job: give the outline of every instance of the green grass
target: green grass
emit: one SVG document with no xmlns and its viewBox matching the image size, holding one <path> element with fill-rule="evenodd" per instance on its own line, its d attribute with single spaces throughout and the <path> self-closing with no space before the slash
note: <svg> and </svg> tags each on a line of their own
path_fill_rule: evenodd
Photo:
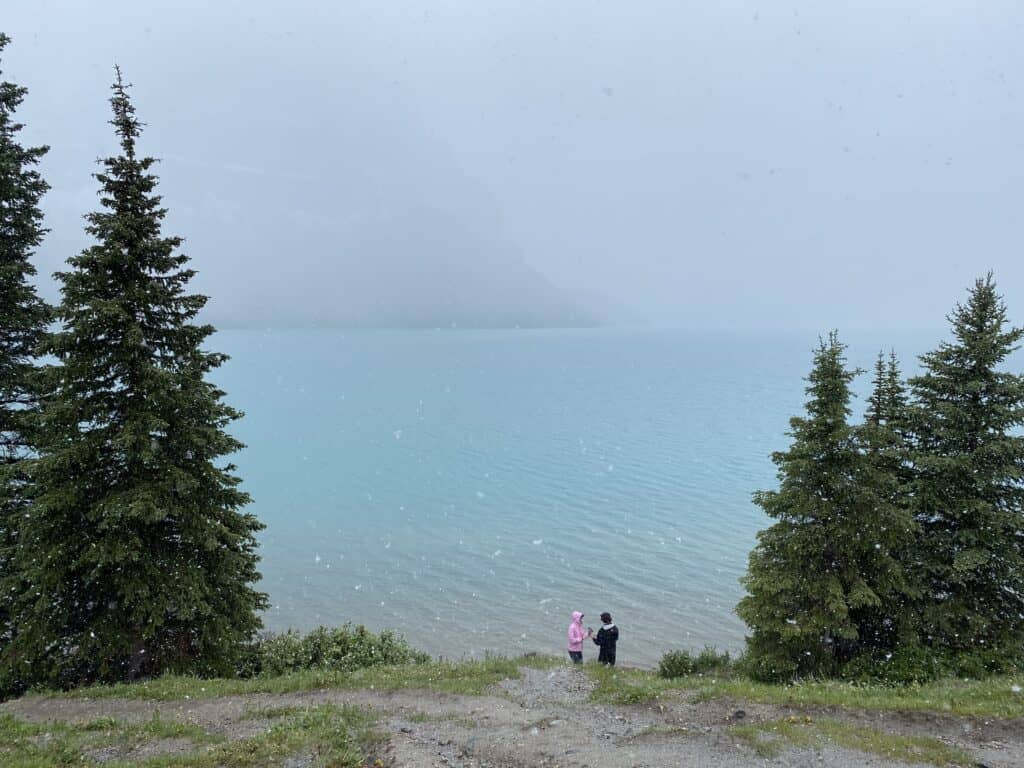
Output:
<svg viewBox="0 0 1024 768">
<path fill-rule="evenodd" d="M 519 657 L 515 657 L 513 660 L 519 667 L 527 667 L 535 669 L 549 669 L 559 667 L 567 666 L 571 663 L 561 656 L 529 652 Z"/>
<path fill-rule="evenodd" d="M 949 679 L 921 685 L 899 686 L 822 681 L 785 685 L 760 684 L 738 676 L 693 675 L 667 680 L 650 671 L 587 664 L 584 668 L 596 684 L 591 696 L 594 701 L 619 705 L 645 704 L 667 696 L 686 695 L 697 701 L 724 698 L 796 707 L 838 707 L 871 710 L 929 711 L 965 716 L 1024 718 L 1024 693 L 1013 687 L 1024 688 L 1024 676 L 1006 676 L 970 681 Z M 557 657 L 532 655 L 519 658 L 489 657 L 481 661 L 436 661 L 424 664 L 371 668 L 350 672 L 310 670 L 275 677 L 243 679 L 204 679 L 168 676 L 145 682 L 83 688 L 68 693 L 46 692 L 32 695 L 89 698 L 124 698 L 169 701 L 255 693 L 279 694 L 321 689 L 426 690 L 465 695 L 493 694 L 495 683 L 520 677 L 520 667 L 549 668 L 568 664 Z"/>
<path fill-rule="evenodd" d="M 647 703 L 657 700 L 667 693 L 672 693 L 686 687 L 685 682 L 691 678 L 664 679 L 649 671 L 624 668 L 608 667 L 594 663 L 585 665 L 585 669 L 596 685 L 591 694 L 591 700 L 596 702 L 619 705 L 627 705 Z"/>
<path fill-rule="evenodd" d="M 162 721 L 157 717 L 149 721 L 137 724 L 127 724 L 108 718 L 101 719 L 77 726 L 57 722 L 41 725 L 25 723 L 3 714 L 0 718 L 0 763 L 7 768 L 35 768 L 39 766 L 93 765 L 93 757 L 102 750 L 112 749 L 118 754 L 125 754 L 144 743 L 166 739 L 186 739 L 200 749 L 220 740 L 192 725 Z"/>
<path fill-rule="evenodd" d="M 207 751 L 184 756 L 164 756 L 138 762 L 107 764 L 112 768 L 128 768 L 133 765 L 149 768 L 257 768 L 284 764 L 287 758 L 299 755 L 314 755 L 319 765 L 337 766 L 337 768 L 355 768 L 366 764 L 383 745 L 384 738 L 372 728 L 372 720 L 363 712 L 355 708 L 320 705 L 303 711 L 272 727 L 268 732 L 248 739 L 223 744 Z"/>
<path fill-rule="evenodd" d="M 246 708 L 241 719 L 246 720 L 273 720 L 298 714 L 306 709 L 306 707 L 296 706 L 272 706 L 268 707 Z"/>
<path fill-rule="evenodd" d="M 943 680 L 921 685 L 899 686 L 856 684 L 833 681 L 810 682 L 788 685 L 767 685 L 740 679 L 709 681 L 705 680 L 692 681 L 691 685 L 697 692 L 698 700 L 726 697 L 749 701 L 799 707 L 836 707 L 872 710 L 926 711 L 968 716 L 1011 718 L 1024 717 L 1024 678 L 1003 676 L 979 680 Z"/>
<path fill-rule="evenodd" d="M 102 718 L 82 725 L 74 726 L 59 722 L 40 725 L 25 723 L 7 715 L 0 715 L 0 763 L 7 768 L 35 768 L 39 766 L 92 765 L 90 755 L 111 747 L 119 753 L 126 753 L 143 743 L 165 739 L 186 739 L 199 748 L 218 743 L 219 739 L 208 734 L 198 727 L 173 721 L 163 721 L 157 716 L 147 722 L 128 724 L 109 718 Z"/>
<path fill-rule="evenodd" d="M 126 745 L 157 739 L 185 738 L 197 743 L 210 743 L 217 740 L 197 726 L 173 721 L 163 721 L 157 712 L 152 719 L 138 724 L 126 724 L 111 718 L 103 718 L 92 721 L 82 726 L 72 728 L 71 730 L 98 733 L 117 740 Z"/>
<path fill-rule="evenodd" d="M 1024 677 L 998 677 L 975 681 L 945 680 L 922 685 L 894 686 L 827 681 L 782 685 L 761 684 L 739 677 L 688 676 L 666 680 L 650 671 L 589 665 L 584 668 L 596 684 L 591 696 L 594 701 L 619 705 L 652 703 L 665 696 L 688 695 L 699 701 L 725 697 L 739 700 L 797 707 L 839 707 L 872 710 L 908 710 L 942 712 L 958 715 L 1008 718 L 1024 717 L 1024 693 L 1014 690 L 1014 686 L 1024 688 Z M 255 693 L 288 693 L 321 689 L 426 690 L 465 695 L 493 694 L 495 683 L 520 677 L 520 666 L 547 668 L 565 663 L 548 655 L 522 658 L 490 657 L 481 661 L 437 662 L 391 667 L 376 667 L 350 672 L 311 670 L 269 678 L 209 680 L 169 676 L 138 683 L 82 688 L 68 694 L 48 693 L 35 695 L 95 698 L 128 698 L 167 701 Z"/>
<path fill-rule="evenodd" d="M 349 672 L 325 670 L 308 670 L 275 677 L 242 679 L 201 679 L 192 677 L 166 676 L 143 682 L 82 688 L 67 693 L 49 692 L 34 695 L 82 698 L 123 698 L 165 701 L 257 693 L 276 694 L 325 689 L 361 689 L 389 691 L 403 689 L 429 690 L 464 695 L 483 695 L 501 680 L 519 678 L 521 666 L 546 667 L 560 663 L 551 657 L 533 656 L 517 659 L 494 656 L 481 661 L 437 662 L 386 667 L 375 667 Z"/>
<path fill-rule="evenodd" d="M 650 703 L 666 696 L 676 696 L 687 692 L 697 701 L 725 698 L 795 707 L 835 707 L 869 710 L 927 711 L 967 716 L 1024 718 L 1024 677 L 996 677 L 974 681 L 946 680 L 921 685 L 899 686 L 856 684 L 834 681 L 809 682 L 787 685 L 760 684 L 743 678 L 719 678 L 704 676 L 692 676 L 669 679 L 661 678 L 652 672 L 587 665 L 587 671 L 596 684 L 591 696 L 594 701 L 622 705 Z"/>
<path fill-rule="evenodd" d="M 268 731 L 244 740 L 229 742 L 209 734 L 194 726 L 173 722 L 163 722 L 156 718 L 143 724 L 128 724 L 107 718 L 78 726 L 63 723 L 29 724 L 0 714 L 0 763 L 6 768 L 50 768 L 62 766 L 96 766 L 99 751 L 114 748 L 114 760 L 108 753 L 103 764 L 109 768 L 172 768 L 257 768 L 281 764 L 290 756 L 315 755 L 319 764 L 348 768 L 364 765 L 382 745 L 383 738 L 373 730 L 371 717 L 356 708 L 323 705 L 288 713 Z M 143 758 L 130 754 L 132 749 L 144 743 L 170 738 L 187 739 L 194 747 L 186 753 Z"/>
<path fill-rule="evenodd" d="M 972 766 L 976 763 L 968 754 L 933 738 L 892 734 L 865 727 L 851 725 L 831 720 L 801 722 L 794 719 L 735 726 L 729 732 L 755 751 L 759 756 L 767 758 L 775 757 L 786 747 L 810 748 L 829 744 L 848 749 L 881 756 L 887 759 L 910 763 L 923 763 L 939 766 Z"/>
<path fill-rule="evenodd" d="M 7 768 L 46 768 L 79 764 L 81 755 L 79 740 L 71 735 L 67 727 L 57 724 L 45 727 L 24 723 L 5 714 L 0 716 L 0 763 Z"/>
</svg>

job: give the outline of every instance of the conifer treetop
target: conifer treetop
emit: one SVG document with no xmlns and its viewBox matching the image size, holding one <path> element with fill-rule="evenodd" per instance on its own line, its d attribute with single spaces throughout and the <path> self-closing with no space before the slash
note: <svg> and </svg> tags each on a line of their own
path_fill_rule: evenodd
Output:
<svg viewBox="0 0 1024 768">
<path fill-rule="evenodd" d="M 972 359 L 962 361 L 972 364 L 972 372 L 997 365 L 1020 347 L 1018 343 L 1024 336 L 1024 329 L 1013 326 L 1007 328 L 1008 318 L 1005 302 L 998 293 L 993 274 L 990 270 L 984 278 L 977 278 L 965 304 L 958 302 L 953 312 L 947 317 L 953 328 L 954 336 L 964 349 L 971 349 Z M 948 342 L 940 344 L 940 351 L 951 351 L 956 348 Z M 931 357 L 925 354 L 922 359 Z"/>
<path fill-rule="evenodd" d="M 10 173 L 17 183 L 5 188 L 0 195 L 0 232 L 4 236 L 0 243 L 0 261 L 4 262 L 20 256 L 19 269 L 22 275 L 31 276 L 37 272 L 27 259 L 33 249 L 38 246 L 47 230 L 42 227 L 42 213 L 37 207 L 41 197 L 49 190 L 49 186 L 34 167 L 49 150 L 47 145 L 25 148 L 16 143 L 17 135 L 25 126 L 14 119 L 14 114 L 27 93 L 27 88 L 0 79 L 0 165 L 0 174 Z M 2 53 L 11 40 L 6 34 L 0 32 L 0 64 L 2 64 Z M 4 275 L 6 282 L 11 276 Z"/>
<path fill-rule="evenodd" d="M 905 388 L 903 384 L 898 359 L 894 349 L 887 354 L 880 350 L 875 361 L 872 383 L 872 391 L 868 398 L 868 405 L 865 416 L 866 423 L 871 427 L 894 426 L 895 421 L 900 417 L 906 404 Z"/>
<path fill-rule="evenodd" d="M 866 414 L 866 420 L 869 425 L 877 426 L 882 422 L 884 406 L 886 377 L 885 353 L 879 350 L 874 367 L 874 375 L 872 381 L 872 391 L 868 398 L 868 408 Z"/>
<path fill-rule="evenodd" d="M 125 156 L 131 160 L 135 159 L 135 148 L 136 140 L 141 134 L 144 124 L 135 117 L 135 108 L 129 96 L 129 90 L 133 85 L 124 81 L 120 65 L 115 65 L 115 81 L 111 87 L 113 92 L 109 100 L 113 113 L 113 117 L 109 122 L 115 129 L 116 134 L 119 138 Z"/>
</svg>

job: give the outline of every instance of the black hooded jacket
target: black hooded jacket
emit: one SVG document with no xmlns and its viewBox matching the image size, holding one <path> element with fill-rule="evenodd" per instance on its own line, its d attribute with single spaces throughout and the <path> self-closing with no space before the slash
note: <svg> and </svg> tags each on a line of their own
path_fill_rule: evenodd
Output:
<svg viewBox="0 0 1024 768">
<path fill-rule="evenodd" d="M 593 642 L 600 647 L 598 662 L 615 663 L 616 646 L 619 635 L 619 630 L 613 622 L 612 624 L 602 626 L 593 639 Z"/>
</svg>

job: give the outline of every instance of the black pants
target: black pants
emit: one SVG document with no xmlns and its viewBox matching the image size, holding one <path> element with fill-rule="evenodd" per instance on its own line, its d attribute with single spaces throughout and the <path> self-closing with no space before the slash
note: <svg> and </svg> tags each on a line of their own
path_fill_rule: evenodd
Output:
<svg viewBox="0 0 1024 768">
<path fill-rule="evenodd" d="M 582 651 L 568 651 L 570 657 L 574 663 L 579 664 L 583 662 L 583 656 Z"/>
<path fill-rule="evenodd" d="M 606 664 L 614 667 L 616 659 L 616 653 L 615 649 L 602 648 L 600 652 L 598 661 L 603 664 Z"/>
</svg>

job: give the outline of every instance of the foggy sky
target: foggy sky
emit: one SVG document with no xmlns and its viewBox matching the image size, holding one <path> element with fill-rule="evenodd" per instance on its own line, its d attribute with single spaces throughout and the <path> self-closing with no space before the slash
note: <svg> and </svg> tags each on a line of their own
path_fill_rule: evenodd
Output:
<svg viewBox="0 0 1024 768">
<path fill-rule="evenodd" d="M 42 168 L 53 189 L 44 201 L 50 233 L 36 261 L 45 277 L 87 243 L 80 217 L 97 205 L 94 160 L 115 151 L 106 102 L 114 62 L 124 69 L 146 128 L 141 149 L 160 158 L 161 191 L 170 210 L 166 232 L 184 236 L 214 318 L 232 324 L 375 323 L 432 322 L 439 306 L 461 323 L 493 309 L 510 322 L 581 317 L 613 322 L 670 324 L 693 328 L 935 328 L 974 278 L 992 268 L 1017 322 L 1024 320 L 1024 91 L 1024 4 L 935 0 L 653 2 L 486 0 L 290 2 L 2 0 L 0 30 L 13 37 L 3 59 L 4 77 L 31 89 L 20 112 L 25 140 L 53 146 Z"/>
</svg>

